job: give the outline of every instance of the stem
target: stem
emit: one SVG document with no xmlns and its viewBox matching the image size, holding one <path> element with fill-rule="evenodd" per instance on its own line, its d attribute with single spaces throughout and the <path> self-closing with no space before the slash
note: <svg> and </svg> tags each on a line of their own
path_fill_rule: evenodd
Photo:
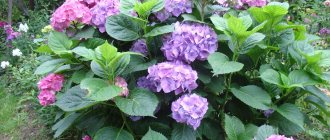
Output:
<svg viewBox="0 0 330 140">
<path fill-rule="evenodd" d="M 207 2 L 204 0 L 202 1 L 201 12 L 200 14 L 202 22 L 204 22 L 205 6 Z"/>
<path fill-rule="evenodd" d="M 132 130 L 128 124 L 127 123 L 126 118 L 122 112 L 120 111 L 123 121 L 123 122 L 128 130 L 133 136 L 134 138 L 134 134 Z"/>
<path fill-rule="evenodd" d="M 290 94 L 293 89 L 294 88 L 290 88 L 286 90 L 285 94 L 281 97 L 280 96 L 280 100 L 279 98 L 278 100 L 274 102 L 276 104 L 284 99 Z"/>
</svg>

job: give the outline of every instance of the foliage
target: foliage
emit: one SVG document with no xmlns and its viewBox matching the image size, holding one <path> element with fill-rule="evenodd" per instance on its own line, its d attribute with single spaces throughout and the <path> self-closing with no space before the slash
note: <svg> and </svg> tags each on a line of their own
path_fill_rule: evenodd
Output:
<svg viewBox="0 0 330 140">
<path fill-rule="evenodd" d="M 304 26 L 283 20 L 289 12 L 289 3 L 272 2 L 263 7 L 252 7 L 245 10 L 232 10 L 224 14 L 206 10 L 214 4 L 207 1 L 194 1 L 195 7 L 192 12 L 185 15 L 185 22 L 194 22 L 213 28 L 218 36 L 218 48 L 216 53 L 203 50 L 210 54 L 207 59 L 201 59 L 188 64 L 179 59 L 174 61 L 180 65 L 190 65 L 198 74 L 198 87 L 191 92 L 208 99 L 208 112 L 190 115 L 196 117 L 201 115 L 205 118 L 200 122 L 187 122 L 172 119 L 170 104 L 182 96 L 162 92 L 161 88 L 177 86 L 168 76 L 165 82 L 150 81 L 151 86 L 157 86 L 156 90 L 143 86 L 137 86 L 138 79 L 151 73 L 150 65 L 166 61 L 167 57 L 162 54 L 161 49 L 163 42 L 162 38 L 181 29 L 171 27 L 173 22 L 182 22 L 182 17 L 171 18 L 164 22 L 155 21 L 151 18 L 153 13 L 163 9 L 164 5 L 160 1 L 152 0 L 134 3 L 128 0 L 121 2 L 121 14 L 109 16 L 105 22 L 106 33 L 100 33 L 95 29 L 86 25 L 75 23 L 63 32 L 51 31 L 47 39 L 48 44 L 44 44 L 37 49 L 43 59 L 35 74 L 42 75 L 50 73 L 60 73 L 66 76 L 66 84 L 61 93 L 57 94 L 57 100 L 54 105 L 62 110 L 53 127 L 55 139 L 70 128 L 75 128 L 95 139 L 146 139 L 157 136 L 170 139 L 250 139 L 264 139 L 274 134 L 282 134 L 290 136 L 296 136 L 305 131 L 306 121 L 309 117 L 313 117 L 323 123 L 325 127 L 329 128 L 329 112 L 328 108 L 330 97 L 324 94 L 318 87 L 323 86 L 328 86 L 330 74 L 325 71 L 329 65 L 329 50 L 317 50 L 311 44 L 317 37 L 307 33 Z M 130 52 L 128 46 L 138 39 L 145 39 L 148 50 L 147 56 L 134 52 Z M 322 115 L 315 116 L 306 116 L 296 102 L 302 99 L 306 100 L 306 104 L 314 106 Z M 128 84 L 129 95 L 124 97 L 121 93 L 126 89 L 116 84 L 116 77 L 124 77 Z M 194 34 L 182 34 L 192 38 L 183 41 L 191 41 L 198 52 L 198 41 L 210 38 L 210 36 L 199 36 L 195 38 Z M 158 75 L 166 77 L 175 68 L 171 68 Z M 176 93 L 191 94 L 180 90 L 184 85 L 178 85 Z M 189 123 L 199 124 L 199 129 L 192 128 Z M 193 108 L 189 102 L 181 106 L 185 108 Z M 274 110 L 272 114 L 264 115 L 264 111 Z M 181 53 L 190 55 L 190 50 L 185 50 Z M 182 67 L 181 72 L 191 72 Z M 130 14 L 135 9 L 137 16 Z M 130 118 L 138 116 L 138 121 Z"/>
</svg>

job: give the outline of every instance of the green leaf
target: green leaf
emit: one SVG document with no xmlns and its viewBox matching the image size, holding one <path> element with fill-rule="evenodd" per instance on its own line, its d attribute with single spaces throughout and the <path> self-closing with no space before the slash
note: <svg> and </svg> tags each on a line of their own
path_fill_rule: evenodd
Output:
<svg viewBox="0 0 330 140">
<path fill-rule="evenodd" d="M 183 21 L 189 21 L 201 23 L 206 24 L 206 23 L 197 19 L 194 15 L 188 14 L 182 14 L 181 16 L 183 17 Z"/>
<path fill-rule="evenodd" d="M 134 140 L 134 137 L 128 132 L 126 130 L 120 129 L 113 127 L 109 126 L 111 127 L 105 127 L 101 129 L 98 131 L 97 132 L 94 137 L 93 140 Z"/>
<path fill-rule="evenodd" d="M 82 70 L 78 70 L 80 71 L 75 71 L 72 76 L 72 78 L 71 78 L 74 83 L 79 84 L 80 84 L 83 79 L 88 78 L 92 78 L 94 75 L 92 71 Z"/>
<path fill-rule="evenodd" d="M 330 111 L 328 111 L 328 108 L 324 101 L 319 98 L 315 96 L 308 96 L 303 100 L 306 102 L 313 105 L 319 109 L 321 111 L 327 116 L 330 117 Z"/>
<path fill-rule="evenodd" d="M 95 75 L 96 73 L 96 75 L 101 77 L 104 78 L 108 78 L 107 72 L 106 74 L 105 71 L 103 69 L 102 65 L 98 64 L 96 61 L 92 61 L 91 64 L 91 69 Z"/>
<path fill-rule="evenodd" d="M 243 20 L 234 16 L 230 16 L 227 20 L 228 27 L 230 30 L 231 31 L 236 35 L 240 36 L 247 31 L 248 27 L 247 29 L 243 23 Z"/>
<path fill-rule="evenodd" d="M 62 133 L 72 125 L 81 114 L 82 113 L 78 113 L 72 112 L 74 113 L 71 113 L 59 121 L 54 125 L 53 124 L 52 130 L 56 131 L 55 132 L 54 137 L 55 138 L 59 137 Z"/>
<path fill-rule="evenodd" d="M 60 32 L 59 32 L 54 31 L 50 33 L 48 37 L 48 45 L 54 53 L 59 54 L 67 53 L 70 51 L 68 51 L 71 47 L 73 43 L 64 33 Z"/>
<path fill-rule="evenodd" d="M 287 119 L 293 123 L 297 125 L 302 129 L 304 129 L 304 117 L 303 115 L 297 107 L 298 106 L 296 106 L 292 104 L 286 103 L 282 105 L 276 109 L 277 112 Z"/>
<path fill-rule="evenodd" d="M 131 59 L 130 63 L 127 68 L 127 69 L 122 73 L 127 74 L 140 71 L 146 70 L 151 66 L 157 63 L 157 61 L 156 60 L 152 60 L 149 62 L 144 62 L 144 61 L 136 63 L 137 62 L 132 62 L 137 60 L 137 58 L 135 57 Z"/>
<path fill-rule="evenodd" d="M 114 72 L 114 76 L 117 76 L 124 72 L 129 64 L 130 60 L 130 55 L 128 54 L 124 54 L 124 55 L 118 57 L 118 56 L 114 59 L 115 60 L 117 59 L 118 60 L 120 61 L 111 62 L 110 65 L 112 68 L 116 68 L 112 71 Z M 117 58 L 117 57 L 120 58 L 118 59 Z"/>
<path fill-rule="evenodd" d="M 315 85 L 319 83 L 320 82 L 318 82 L 311 78 L 311 75 L 310 75 L 306 72 L 302 70 L 295 70 L 291 72 L 290 71 L 289 77 L 288 77 L 290 81 L 289 84 L 290 86 L 288 87 L 301 87 L 309 85 Z"/>
<path fill-rule="evenodd" d="M 35 52 L 42 53 L 46 53 L 50 54 L 53 53 L 53 52 L 48 45 L 43 45 L 39 47 L 35 50 Z"/>
<path fill-rule="evenodd" d="M 125 113 L 132 116 L 154 116 L 154 112 L 159 102 L 156 95 L 153 93 L 147 90 L 143 89 L 135 89 L 133 90 L 132 90 L 127 98 L 122 97 L 118 97 L 114 98 L 114 100 L 118 108 Z"/>
<path fill-rule="evenodd" d="M 105 40 L 104 40 L 100 38 L 91 38 L 86 41 L 82 43 L 81 42 L 82 46 L 86 46 L 85 47 L 90 49 L 94 49 L 103 44 L 104 44 Z"/>
<path fill-rule="evenodd" d="M 328 103 L 330 103 L 330 97 L 328 96 L 324 93 L 318 88 L 314 86 L 306 86 L 305 89 L 306 91 L 315 96 Z"/>
<path fill-rule="evenodd" d="M 154 131 L 153 130 L 149 128 L 148 132 L 143 136 L 141 140 L 167 140 L 167 138 L 162 134 L 158 132 Z"/>
<path fill-rule="evenodd" d="M 257 43 L 261 42 L 265 37 L 265 35 L 260 33 L 255 33 L 251 35 L 245 40 L 240 48 L 239 53 L 242 54 L 248 53 L 249 50 L 257 45 Z"/>
<path fill-rule="evenodd" d="M 48 73 L 53 71 L 57 68 L 64 64 L 67 61 L 64 59 L 52 59 L 54 60 L 50 60 L 43 63 L 36 69 L 34 74 L 40 75 Z"/>
<path fill-rule="evenodd" d="M 87 78 L 83 80 L 82 79 L 80 86 L 83 90 L 84 89 L 88 90 L 88 95 L 90 96 L 94 94 L 97 94 L 98 91 L 103 88 L 109 86 L 109 83 L 106 81 L 102 79 L 96 78 Z"/>
<path fill-rule="evenodd" d="M 111 85 L 110 85 L 106 87 L 104 87 L 102 88 L 97 91 L 97 93 L 93 94 L 90 95 L 89 98 L 95 101 L 106 101 L 111 99 L 119 95 L 122 90 L 123 89 L 117 86 Z"/>
<path fill-rule="evenodd" d="M 146 0 L 148 1 L 143 1 L 143 3 L 137 2 L 136 2 L 134 6 L 134 10 L 138 13 L 139 17 L 144 18 L 142 19 L 147 19 L 151 12 L 156 12 L 162 10 L 165 5 L 165 4 L 164 0 Z"/>
<path fill-rule="evenodd" d="M 254 108 L 264 110 L 268 110 L 270 107 L 271 102 L 271 98 L 268 93 L 261 88 L 254 85 L 248 85 L 250 86 L 246 86 L 239 88 L 241 89 L 231 88 L 231 90 L 232 92 L 236 98 L 237 98 L 246 104 Z"/>
<path fill-rule="evenodd" d="M 144 35 L 144 37 L 151 37 L 160 35 L 172 32 L 174 31 L 174 25 L 163 25 L 165 26 L 157 27 L 155 28 L 151 30 L 151 31 Z"/>
<path fill-rule="evenodd" d="M 320 52 L 321 52 L 321 60 L 317 63 L 322 67 L 330 67 L 330 50 L 321 50 L 323 51 L 318 51 L 315 53 Z"/>
<path fill-rule="evenodd" d="M 225 31 L 228 27 L 226 19 L 223 18 L 218 15 L 212 15 L 210 18 L 212 22 L 215 26 L 215 28 L 221 31 Z"/>
<path fill-rule="evenodd" d="M 136 0 L 120 0 L 120 6 L 119 10 L 120 8 L 120 13 L 126 14 L 127 15 L 131 15 L 131 13 L 134 9 L 134 6 L 136 2 Z"/>
<path fill-rule="evenodd" d="M 190 127 L 186 125 L 182 124 L 175 124 L 174 128 L 171 135 L 171 140 L 196 140 L 196 138 L 194 130 Z"/>
<path fill-rule="evenodd" d="M 229 58 L 224 54 L 217 52 L 214 53 L 208 56 L 208 62 L 209 62 L 213 70 L 214 75 L 224 74 L 231 73 L 239 71 L 243 68 L 244 65 L 242 63 L 231 61 L 229 61 Z"/>
<path fill-rule="evenodd" d="M 267 125 L 263 125 L 259 127 L 256 135 L 254 138 L 254 140 L 263 140 L 267 139 L 270 135 L 275 134 L 277 134 L 278 133 L 276 129 L 275 129 L 271 126 Z"/>
<path fill-rule="evenodd" d="M 256 134 L 258 130 L 258 127 L 256 125 L 252 124 L 247 124 L 245 127 L 245 132 L 247 136 L 248 134 L 248 137 L 253 138 Z"/>
<path fill-rule="evenodd" d="M 79 40 L 83 38 L 85 39 L 92 38 L 93 38 L 93 36 L 95 32 L 95 31 L 94 27 L 88 27 L 86 28 L 81 29 L 83 30 L 78 31 L 78 33 L 74 35 L 73 39 L 75 39 Z"/>
<path fill-rule="evenodd" d="M 106 42 L 97 48 L 101 54 L 103 58 L 106 62 L 107 64 L 111 62 L 110 61 L 116 57 L 117 53 L 117 48 L 110 44 L 106 41 Z"/>
<path fill-rule="evenodd" d="M 215 121 L 213 121 L 209 119 L 204 118 L 206 119 L 203 119 L 201 124 L 200 125 L 197 130 L 197 134 L 201 136 L 197 136 L 200 137 L 204 136 L 209 140 L 219 140 L 224 138 L 223 133 L 223 129 L 222 131 L 219 124 Z"/>
<path fill-rule="evenodd" d="M 86 90 L 81 89 L 79 86 L 76 86 L 70 89 L 57 100 L 55 104 L 57 106 L 63 110 L 68 112 L 80 110 L 91 106 L 97 103 L 87 98 L 86 97 L 87 93 Z"/>
<path fill-rule="evenodd" d="M 279 128 L 279 132 L 280 134 L 289 135 L 295 135 L 303 131 L 305 129 L 303 129 L 298 125 L 292 122 L 281 115 L 277 112 L 274 112 L 269 119 L 269 122 L 271 125 Z M 301 121 L 303 121 L 302 119 Z"/>
<path fill-rule="evenodd" d="M 125 41 L 132 41 L 138 39 L 140 36 L 140 31 L 142 30 L 142 26 L 145 25 L 145 21 L 132 17 L 122 14 L 118 14 L 120 15 L 114 15 L 107 18 L 106 23 L 106 32 L 112 37 L 118 40 Z"/>
<path fill-rule="evenodd" d="M 245 132 L 245 128 L 243 123 L 237 118 L 234 115 L 233 117 L 229 116 L 226 113 L 225 118 L 225 131 L 227 135 L 229 140 L 237 140 L 239 139 L 239 135 L 243 134 Z"/>
<path fill-rule="evenodd" d="M 77 47 L 72 50 L 72 51 L 77 54 L 87 59 L 88 60 L 95 60 L 96 58 L 95 52 L 93 50 L 89 49 L 88 49 L 85 47 Z"/>
<path fill-rule="evenodd" d="M 279 72 L 276 71 L 272 69 L 269 69 L 265 70 L 265 71 L 261 73 L 260 78 L 265 81 L 269 83 L 271 83 L 279 86 L 283 86 L 282 83 L 281 78 Z"/>
<path fill-rule="evenodd" d="M 252 20 L 250 16 L 248 15 L 244 16 L 238 18 L 241 19 L 243 22 L 244 27 L 247 29 L 252 25 Z"/>
</svg>

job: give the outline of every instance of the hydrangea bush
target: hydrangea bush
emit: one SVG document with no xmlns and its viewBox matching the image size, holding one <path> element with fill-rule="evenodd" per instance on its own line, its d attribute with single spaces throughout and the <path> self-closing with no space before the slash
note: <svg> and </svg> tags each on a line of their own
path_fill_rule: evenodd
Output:
<svg viewBox="0 0 330 140">
<path fill-rule="evenodd" d="M 71 127 L 81 132 L 81 138 L 94 140 L 109 139 L 131 140 L 135 139 L 150 140 L 186 140 L 203 139 L 218 140 L 222 139 L 237 140 L 284 140 L 299 139 L 299 134 L 303 133 L 310 117 L 314 117 L 326 125 L 329 115 L 330 98 L 319 89 L 330 82 L 329 73 L 325 71 L 330 65 L 330 50 L 316 50 L 311 44 L 320 37 L 306 33 L 305 27 L 288 22 L 284 19 L 289 9 L 288 3 L 270 2 L 263 0 L 214 1 L 208 0 L 146 0 L 142 1 L 132 0 L 68 0 L 55 11 L 51 19 L 53 30 L 49 32 L 47 44 L 37 49 L 43 61 L 34 74 L 48 75 L 37 84 L 41 92 L 38 97 L 42 106 L 57 106 L 60 110 L 56 118 L 56 123 L 53 127 L 55 138 L 60 136 Z M 301 99 L 321 112 L 319 116 L 309 116 L 294 103 Z"/>
</svg>

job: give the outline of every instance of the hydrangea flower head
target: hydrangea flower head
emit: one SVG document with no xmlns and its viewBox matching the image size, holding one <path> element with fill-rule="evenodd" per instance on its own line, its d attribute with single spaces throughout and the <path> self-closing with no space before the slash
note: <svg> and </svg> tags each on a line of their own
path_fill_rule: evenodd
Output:
<svg viewBox="0 0 330 140">
<path fill-rule="evenodd" d="M 115 85 L 122 88 L 122 92 L 118 95 L 120 96 L 124 96 L 127 97 L 129 93 L 129 91 L 127 87 L 128 85 L 125 79 L 121 77 L 116 77 L 115 80 Z"/>
<path fill-rule="evenodd" d="M 7 26 L 7 22 L 3 21 L 0 21 L 0 28 L 3 28 L 6 24 Z"/>
<path fill-rule="evenodd" d="M 164 10 L 163 10 L 159 12 L 155 13 L 156 17 L 161 21 L 165 21 L 168 18 L 173 15 L 173 16 L 177 17 L 184 13 L 192 13 L 192 10 L 193 4 L 192 0 L 165 0 L 165 5 Z"/>
<path fill-rule="evenodd" d="M 9 41 L 11 41 L 15 39 L 16 38 L 22 34 L 18 32 L 16 32 L 14 31 L 11 25 L 4 25 L 4 28 L 7 36 L 6 40 Z"/>
<path fill-rule="evenodd" d="M 50 74 L 42 79 L 38 82 L 38 86 L 39 90 L 51 90 L 56 92 L 61 90 L 63 85 L 64 80 L 64 76 L 60 74 L 56 74 L 52 73 L 53 74 Z"/>
<path fill-rule="evenodd" d="M 106 17 L 114 15 L 119 14 L 119 0 L 102 0 L 96 4 L 91 10 L 92 16 L 92 21 L 91 19 L 92 24 L 98 27 L 100 32 L 105 32 L 105 27 Z"/>
<path fill-rule="evenodd" d="M 54 103 L 56 98 L 55 93 L 54 91 L 50 90 L 42 90 L 38 96 L 39 101 L 42 106 L 47 106 Z"/>
<path fill-rule="evenodd" d="M 156 92 L 157 91 L 157 87 L 155 85 L 152 81 L 146 78 L 146 76 L 142 76 L 144 77 L 140 77 L 137 81 L 137 87 L 142 88 L 148 89 L 153 92 Z"/>
<path fill-rule="evenodd" d="M 144 39 L 140 39 L 134 42 L 132 47 L 131 47 L 130 51 L 140 53 L 144 55 L 145 56 L 149 55 L 148 54 L 148 50 L 146 42 Z"/>
<path fill-rule="evenodd" d="M 191 126 L 196 130 L 199 126 L 202 120 L 208 109 L 208 103 L 207 99 L 200 96 L 196 94 L 187 94 L 180 97 L 180 98 L 173 102 L 172 103 L 171 108 L 172 114 L 172 118 L 176 120 L 177 122 L 182 123 L 186 123 L 186 124 Z"/>
<path fill-rule="evenodd" d="M 172 61 L 179 60 L 185 62 L 189 64 L 197 59 L 200 60 L 206 60 L 209 55 L 217 50 L 218 45 L 217 40 L 217 36 L 214 30 L 206 25 L 198 23 L 183 23 L 181 24 L 177 22 L 175 25 L 175 29 L 172 33 L 165 36 L 163 40 L 163 46 L 161 49 L 168 61 Z"/>
<path fill-rule="evenodd" d="M 197 78 L 197 72 L 192 69 L 191 66 L 177 62 L 164 62 L 156 65 L 154 65 L 148 68 L 148 73 L 147 79 L 151 81 L 151 83 L 153 83 L 156 88 L 157 92 L 159 92 L 162 90 L 166 93 L 167 93 L 174 91 L 176 95 L 186 91 L 190 92 L 198 86 L 196 82 Z"/>
<path fill-rule="evenodd" d="M 54 29 L 58 31 L 62 31 L 70 26 L 71 22 L 76 21 L 76 22 L 80 22 L 86 24 L 90 24 L 90 23 L 92 16 L 89 8 L 85 5 L 76 0 L 70 0 L 68 1 L 67 1 L 56 10 L 52 15 L 51 20 L 51 24 Z"/>
<path fill-rule="evenodd" d="M 273 135 L 269 136 L 266 140 L 295 140 L 292 138 L 288 138 L 283 135 Z"/>
<path fill-rule="evenodd" d="M 322 28 L 321 30 L 320 28 L 319 34 L 325 36 L 330 34 L 330 29 L 326 28 Z"/>
</svg>

